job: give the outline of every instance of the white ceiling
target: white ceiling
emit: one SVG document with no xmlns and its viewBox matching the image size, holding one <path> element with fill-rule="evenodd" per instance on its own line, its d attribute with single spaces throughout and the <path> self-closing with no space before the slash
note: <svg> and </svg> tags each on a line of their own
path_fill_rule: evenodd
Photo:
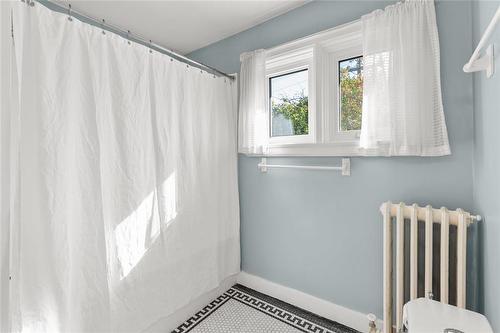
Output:
<svg viewBox="0 0 500 333">
<path fill-rule="evenodd" d="M 108 23 L 137 34 L 158 44 L 176 51 L 182 54 L 186 54 L 254 26 L 306 3 L 308 0 L 257 0 L 193 1 L 189 0 L 177 1 L 166 0 L 160 1 L 92 0 L 69 0 L 59 2 L 65 5 L 71 4 L 72 8 L 94 18 L 103 19 Z"/>
</svg>

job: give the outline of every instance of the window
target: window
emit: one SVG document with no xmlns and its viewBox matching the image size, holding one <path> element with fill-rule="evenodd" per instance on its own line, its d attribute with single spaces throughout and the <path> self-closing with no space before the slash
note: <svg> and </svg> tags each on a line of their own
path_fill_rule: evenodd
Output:
<svg viewBox="0 0 500 333">
<path fill-rule="evenodd" d="M 326 156 L 347 156 L 360 154 L 359 143 L 362 115 L 363 85 L 363 63 L 361 37 L 361 26 L 359 21 L 276 47 L 266 52 L 266 77 L 268 96 L 269 142 L 268 155 Z"/>
<path fill-rule="evenodd" d="M 361 56 L 342 60 L 338 62 L 339 90 L 339 131 L 357 131 L 361 130 L 362 107 L 363 97 L 363 57 Z"/>
<path fill-rule="evenodd" d="M 308 70 L 304 69 L 294 72 L 268 78 L 269 82 L 270 122 L 271 137 L 302 135 L 309 135 L 308 100 Z"/>
<path fill-rule="evenodd" d="M 275 57 L 269 58 L 266 62 L 266 71 L 268 98 L 267 104 L 269 124 L 269 144 L 276 147 L 293 144 L 313 144 L 315 140 L 316 129 L 315 124 L 316 115 L 315 111 L 315 95 L 310 92 L 314 91 L 313 54 L 313 47 L 306 47 L 292 50 L 288 52 L 282 52 Z"/>
</svg>

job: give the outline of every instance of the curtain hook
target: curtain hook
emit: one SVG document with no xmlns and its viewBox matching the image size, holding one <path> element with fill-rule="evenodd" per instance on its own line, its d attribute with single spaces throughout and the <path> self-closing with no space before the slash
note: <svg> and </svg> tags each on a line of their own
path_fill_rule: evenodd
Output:
<svg viewBox="0 0 500 333">
<path fill-rule="evenodd" d="M 68 4 L 68 19 L 70 22 L 73 21 L 72 14 L 72 8 L 71 4 Z"/>
<path fill-rule="evenodd" d="M 131 44 L 130 38 L 131 32 L 130 30 L 127 30 L 127 42 L 130 46 Z"/>
<path fill-rule="evenodd" d="M 149 40 L 149 53 L 153 54 L 151 53 L 153 53 L 152 46 L 152 40 Z"/>
<path fill-rule="evenodd" d="M 102 29 L 102 34 L 105 35 L 106 35 L 105 28 L 104 30 L 105 23 L 105 19 L 102 19 L 101 27 Z"/>
</svg>

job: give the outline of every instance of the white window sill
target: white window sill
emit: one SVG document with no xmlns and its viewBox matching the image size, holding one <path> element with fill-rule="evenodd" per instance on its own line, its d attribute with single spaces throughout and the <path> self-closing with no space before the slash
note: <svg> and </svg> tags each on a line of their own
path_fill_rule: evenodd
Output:
<svg viewBox="0 0 500 333">
<path fill-rule="evenodd" d="M 382 146 L 377 149 L 364 149 L 359 147 L 359 142 L 336 142 L 338 143 L 318 144 L 291 144 L 273 145 L 269 147 L 267 153 L 263 154 L 244 154 L 248 156 L 261 157 L 349 157 L 376 156 L 380 157 L 401 156 L 419 156 L 434 157 L 438 156 L 451 155 L 448 147 L 432 147 L 424 150 L 413 147 L 402 147 L 397 151 L 391 153 L 388 146 Z"/>
<path fill-rule="evenodd" d="M 272 145 L 268 148 L 268 152 L 262 156 L 309 156 L 313 157 L 342 156 L 344 157 L 349 156 L 365 156 L 370 155 L 366 150 L 359 148 L 359 142 L 343 142 L 341 143 L 315 144 L 290 144 Z"/>
</svg>

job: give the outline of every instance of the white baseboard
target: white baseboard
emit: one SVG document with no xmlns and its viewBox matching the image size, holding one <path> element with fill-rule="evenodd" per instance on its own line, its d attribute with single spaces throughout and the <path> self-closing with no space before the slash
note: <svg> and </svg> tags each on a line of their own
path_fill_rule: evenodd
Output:
<svg viewBox="0 0 500 333">
<path fill-rule="evenodd" d="M 231 288 L 236 283 L 238 274 L 236 274 L 227 278 L 219 284 L 219 286 L 212 290 L 200 296 L 190 303 L 172 314 L 159 320 L 142 332 L 146 333 L 159 332 L 170 332 L 175 329 L 181 324 L 203 308 L 213 300 Z"/>
<path fill-rule="evenodd" d="M 245 286 L 281 300 L 288 303 L 326 318 L 340 323 L 355 329 L 361 332 L 368 332 L 368 321 L 365 314 L 333 303 L 302 292 L 267 280 L 262 278 L 242 271 L 238 276 L 237 282 Z M 382 328 L 382 322 L 378 319 L 377 327 Z"/>
</svg>

